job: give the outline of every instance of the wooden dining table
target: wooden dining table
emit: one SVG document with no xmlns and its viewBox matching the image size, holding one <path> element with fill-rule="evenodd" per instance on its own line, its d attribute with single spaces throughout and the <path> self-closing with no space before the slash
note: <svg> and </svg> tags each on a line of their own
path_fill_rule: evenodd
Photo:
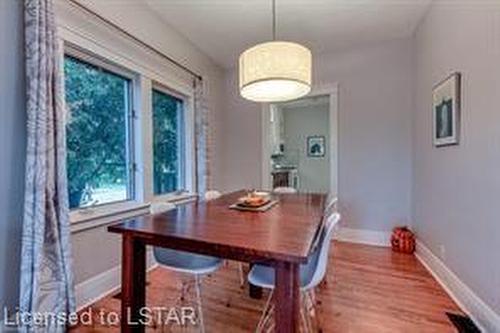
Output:
<svg viewBox="0 0 500 333">
<path fill-rule="evenodd" d="M 265 212 L 256 212 L 240 211 L 228 208 L 240 198 L 245 195 L 245 191 L 236 191 L 207 202 L 201 200 L 178 207 L 162 214 L 139 216 L 110 226 L 107 231 L 122 234 L 122 277 L 121 310 L 122 315 L 121 332 L 144 332 L 145 327 L 136 323 L 141 318 L 140 311 L 145 305 L 146 259 L 146 245 L 150 245 L 215 256 L 243 262 L 268 264 L 275 267 L 275 332 L 298 332 L 300 307 L 300 281 L 299 265 L 305 264 L 318 239 L 322 225 L 326 195 L 307 193 L 272 195 L 279 202 Z"/>
</svg>

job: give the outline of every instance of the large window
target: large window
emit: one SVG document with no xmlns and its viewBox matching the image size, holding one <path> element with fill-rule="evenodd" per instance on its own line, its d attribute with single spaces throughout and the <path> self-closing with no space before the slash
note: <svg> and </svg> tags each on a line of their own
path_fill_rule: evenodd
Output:
<svg viewBox="0 0 500 333">
<path fill-rule="evenodd" d="M 133 168 L 131 112 L 131 98 L 132 80 L 124 75 L 118 74 L 119 70 L 114 71 L 104 64 L 92 61 L 87 62 L 67 54 L 64 63 L 66 105 L 69 111 L 69 117 L 67 127 L 67 167 L 69 200 L 70 208 L 76 208 L 113 203 L 132 199 L 134 186 Z"/>
<path fill-rule="evenodd" d="M 184 127 L 184 104 L 183 100 L 163 90 L 157 89 L 153 89 L 152 96 L 153 118 L 153 185 L 154 195 L 160 195 L 182 190 L 185 188 L 185 178 L 184 174 L 185 168 L 184 161 L 185 151 L 184 146 L 185 142 Z"/>
</svg>

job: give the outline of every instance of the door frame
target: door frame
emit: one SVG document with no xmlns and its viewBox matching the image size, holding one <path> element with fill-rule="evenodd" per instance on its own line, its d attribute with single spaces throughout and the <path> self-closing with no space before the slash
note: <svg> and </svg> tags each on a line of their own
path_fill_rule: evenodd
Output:
<svg viewBox="0 0 500 333">
<path fill-rule="evenodd" d="M 329 95 L 329 110 L 330 152 L 330 191 L 333 196 L 338 196 L 338 109 L 339 105 L 338 88 L 338 84 L 334 83 L 313 88 L 310 94 L 304 98 Z M 272 189 L 270 149 L 270 124 L 268 120 L 272 103 L 266 103 L 262 105 L 261 116 L 261 136 L 262 140 L 261 171 L 261 185 L 262 189 L 268 190 Z"/>
</svg>

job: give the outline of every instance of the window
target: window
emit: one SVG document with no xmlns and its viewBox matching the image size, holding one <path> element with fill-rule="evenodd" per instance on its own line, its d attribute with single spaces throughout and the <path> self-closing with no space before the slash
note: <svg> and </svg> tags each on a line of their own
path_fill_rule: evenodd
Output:
<svg viewBox="0 0 500 333">
<path fill-rule="evenodd" d="M 66 54 L 64 62 L 65 86 L 65 97 L 69 115 L 67 126 L 67 164 L 69 203 L 71 209 L 119 202 L 133 199 L 134 185 L 133 168 L 131 112 L 132 80 L 116 71 L 109 70 L 110 66 L 104 64 L 100 65 L 98 60 L 88 62 Z"/>
<path fill-rule="evenodd" d="M 153 123 L 153 187 L 154 195 L 159 195 L 184 190 L 185 188 L 185 160 L 184 101 L 162 90 L 157 89 L 153 89 L 152 93 Z"/>
</svg>

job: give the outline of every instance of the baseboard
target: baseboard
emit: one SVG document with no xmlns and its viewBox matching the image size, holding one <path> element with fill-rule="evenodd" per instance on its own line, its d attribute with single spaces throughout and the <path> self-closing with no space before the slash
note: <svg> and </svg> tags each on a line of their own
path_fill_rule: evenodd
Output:
<svg viewBox="0 0 500 333">
<path fill-rule="evenodd" d="M 390 232 L 375 231 L 358 229 L 354 229 L 342 227 L 335 233 L 335 239 L 339 241 L 349 242 L 369 245 L 378 246 L 383 246 L 385 247 L 390 246 Z"/>
<path fill-rule="evenodd" d="M 82 282 L 75 286 L 75 295 L 77 306 L 77 310 L 79 311 L 93 304 L 97 301 L 118 291 L 121 285 L 121 265 L 118 265 L 87 280 Z M 157 267 L 158 265 L 153 258 L 152 251 L 148 251 L 147 260 L 147 266 L 149 271 Z"/>
<path fill-rule="evenodd" d="M 418 259 L 427 269 L 463 311 L 467 313 L 470 317 L 480 329 L 483 333 L 500 333 L 500 315 L 496 313 L 484 302 L 464 283 L 435 255 L 421 242 L 417 240 L 416 255 Z"/>
</svg>

